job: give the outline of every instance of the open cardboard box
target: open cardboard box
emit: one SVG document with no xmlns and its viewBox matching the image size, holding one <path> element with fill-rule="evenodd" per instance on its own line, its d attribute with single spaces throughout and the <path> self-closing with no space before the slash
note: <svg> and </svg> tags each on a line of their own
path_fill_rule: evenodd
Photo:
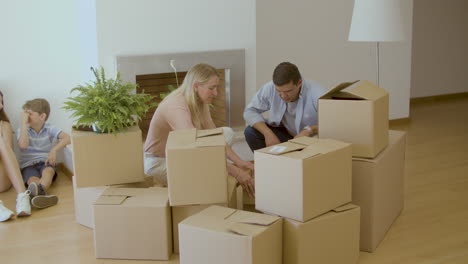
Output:
<svg viewBox="0 0 468 264">
<path fill-rule="evenodd" d="M 385 90 L 368 81 L 357 81 L 342 83 L 331 89 L 319 98 L 318 115 L 319 138 L 330 138 L 352 143 L 353 155 L 357 157 L 373 158 L 387 146 L 388 142 L 389 95 Z"/>
</svg>

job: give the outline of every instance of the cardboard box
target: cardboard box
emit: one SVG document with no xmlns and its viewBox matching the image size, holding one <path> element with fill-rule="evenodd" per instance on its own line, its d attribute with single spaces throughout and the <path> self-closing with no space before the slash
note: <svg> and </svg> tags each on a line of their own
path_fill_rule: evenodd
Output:
<svg viewBox="0 0 468 264">
<path fill-rule="evenodd" d="M 304 223 L 288 219 L 284 219 L 283 230 L 283 263 L 292 264 L 326 263 L 329 264 L 354 264 L 358 262 L 359 254 L 359 221 L 360 211 L 359 207 L 351 204 L 347 204 L 322 215 L 312 219 Z"/>
<path fill-rule="evenodd" d="M 400 214 L 402 210 L 404 201 L 404 182 L 406 137 L 406 133 L 401 131 L 389 131 L 389 146 L 374 159 L 365 159 L 353 158 L 352 166 L 353 168 L 353 193 L 352 197 L 353 203 L 361 206 L 361 236 L 360 249 L 363 251 L 373 252 L 382 240 L 394 221 Z"/>
<path fill-rule="evenodd" d="M 171 255 L 172 249 L 171 215 L 168 201 L 167 188 L 152 187 L 150 188 L 108 188 L 104 192 L 94 204 L 94 217 L 95 227 L 94 231 L 95 249 L 96 258 L 131 259 L 168 260 Z"/>
<path fill-rule="evenodd" d="M 287 142 L 255 151 L 255 175 L 256 203 L 255 208 L 258 210 L 304 222 L 330 210 L 351 201 L 351 164 L 352 160 L 351 151 L 351 144 L 329 139 L 321 139 L 306 137 L 301 137 Z"/>
<path fill-rule="evenodd" d="M 143 182 L 124 184 L 108 186 L 88 187 L 84 187 L 80 188 L 76 187 L 75 176 L 72 176 L 72 181 L 74 194 L 75 216 L 77 223 L 92 229 L 94 228 L 94 224 L 93 205 L 96 200 L 101 196 L 105 189 L 110 188 L 146 188 L 154 186 L 153 177 L 145 176 L 145 180 Z"/>
<path fill-rule="evenodd" d="M 90 228 L 94 228 L 94 224 L 93 205 L 94 203 L 108 187 L 104 186 L 96 187 L 91 187 L 77 188 L 76 185 L 75 176 L 72 177 L 74 195 L 75 217 L 77 223 Z"/>
<path fill-rule="evenodd" d="M 179 224 L 180 254 L 180 263 L 203 264 L 215 263 L 232 264 L 282 264 L 282 219 L 278 217 L 254 213 L 222 207 L 216 206 L 212 206 L 186 219 Z"/>
<path fill-rule="evenodd" d="M 331 89 L 319 99 L 318 115 L 319 138 L 331 138 L 348 142 L 353 144 L 353 156 L 362 157 L 373 158 L 387 146 L 388 140 L 389 97 L 387 91 L 368 81 L 358 81 L 360 82 L 343 83 Z M 341 91 L 347 87 L 346 91 Z"/>
<path fill-rule="evenodd" d="M 199 130 L 193 129 L 172 131 L 169 135 L 166 147 L 166 158 L 168 183 L 170 206 L 176 206 L 185 205 L 227 203 L 227 177 L 226 158 L 225 141 L 222 128 L 209 130 Z"/>
<path fill-rule="evenodd" d="M 188 206 L 175 206 L 171 207 L 172 213 L 172 220 L 173 242 L 173 252 L 179 254 L 179 241 L 178 224 L 187 218 L 207 208 L 212 205 L 190 205 Z M 237 185 L 237 181 L 232 177 L 228 175 L 228 192 L 229 196 L 228 200 L 228 204 L 217 204 L 218 206 L 222 206 L 231 208 L 236 209 L 242 209 L 243 204 L 242 199 L 242 187 Z"/>
<path fill-rule="evenodd" d="M 113 134 L 100 134 L 93 132 L 89 132 L 72 130 L 71 140 L 73 145 L 73 153 L 74 175 L 76 175 L 76 187 L 89 187 L 136 182 L 140 182 L 144 180 L 143 163 L 143 149 L 141 131 L 137 126 L 127 128 L 124 132 Z"/>
</svg>

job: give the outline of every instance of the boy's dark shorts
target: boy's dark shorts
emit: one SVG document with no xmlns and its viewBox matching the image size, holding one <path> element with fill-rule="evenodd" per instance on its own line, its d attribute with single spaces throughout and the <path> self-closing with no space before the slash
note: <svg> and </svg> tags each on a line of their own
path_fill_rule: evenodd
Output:
<svg viewBox="0 0 468 264">
<path fill-rule="evenodd" d="M 32 165 L 24 168 L 21 170 L 23 178 L 23 180 L 26 186 L 28 185 L 27 183 L 30 178 L 32 177 L 36 177 L 41 178 L 43 170 L 49 167 L 54 169 L 53 183 L 56 179 L 57 175 L 56 171 L 56 167 L 51 165 L 47 165 L 43 162 L 39 162 L 37 163 Z"/>
</svg>

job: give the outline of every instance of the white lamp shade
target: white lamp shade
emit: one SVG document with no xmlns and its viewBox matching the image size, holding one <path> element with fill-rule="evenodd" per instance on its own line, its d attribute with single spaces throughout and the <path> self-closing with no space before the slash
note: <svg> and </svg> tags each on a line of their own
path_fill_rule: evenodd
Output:
<svg viewBox="0 0 468 264">
<path fill-rule="evenodd" d="M 348 41 L 355 41 L 381 42 L 385 41 L 400 41 L 404 39 L 402 25 L 400 9 L 400 0 L 355 0 Z"/>
</svg>

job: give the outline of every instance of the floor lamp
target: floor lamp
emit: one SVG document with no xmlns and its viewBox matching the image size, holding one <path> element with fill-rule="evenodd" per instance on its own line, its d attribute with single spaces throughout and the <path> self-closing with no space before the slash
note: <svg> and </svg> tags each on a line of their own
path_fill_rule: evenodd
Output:
<svg viewBox="0 0 468 264">
<path fill-rule="evenodd" d="M 355 0 L 354 5 L 352 19 L 348 39 L 349 41 L 364 42 L 376 42 L 377 62 L 377 85 L 380 86 L 379 65 L 379 42 L 402 41 L 404 37 L 402 26 L 400 10 L 400 0 Z"/>
</svg>

